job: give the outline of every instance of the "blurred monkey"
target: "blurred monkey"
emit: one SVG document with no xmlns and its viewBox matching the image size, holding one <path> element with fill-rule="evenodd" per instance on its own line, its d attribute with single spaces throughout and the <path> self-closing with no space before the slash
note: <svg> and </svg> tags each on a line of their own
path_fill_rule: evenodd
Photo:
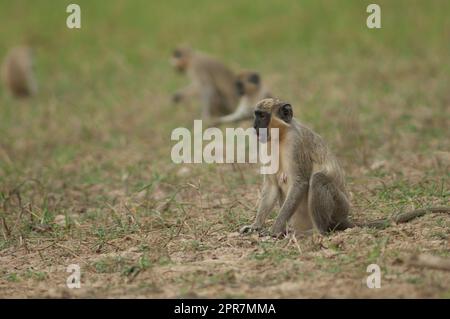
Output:
<svg viewBox="0 0 450 319">
<path fill-rule="evenodd" d="M 29 47 L 21 46 L 10 49 L 5 58 L 1 70 L 1 77 L 4 84 L 12 96 L 19 98 L 32 96 L 37 93 L 37 84 L 34 73 L 33 66 L 33 56 L 32 51 Z"/>
<path fill-rule="evenodd" d="M 212 57 L 203 53 L 195 51 L 187 47 L 179 47 L 172 52 L 171 63 L 176 70 L 182 73 L 186 73 L 191 82 L 188 86 L 177 91 L 173 96 L 173 102 L 177 103 L 193 97 L 199 97 L 202 105 L 202 120 L 209 120 L 215 116 L 219 116 L 231 113 L 237 104 L 239 97 L 235 84 L 235 75 L 229 68 L 219 61 Z"/>
<path fill-rule="evenodd" d="M 240 97 L 239 103 L 237 109 L 231 114 L 218 118 L 213 121 L 216 124 L 231 123 L 240 121 L 253 119 L 255 105 L 261 100 L 272 97 L 267 88 L 262 83 L 259 73 L 252 71 L 242 71 L 237 76 L 235 84 Z"/>
</svg>

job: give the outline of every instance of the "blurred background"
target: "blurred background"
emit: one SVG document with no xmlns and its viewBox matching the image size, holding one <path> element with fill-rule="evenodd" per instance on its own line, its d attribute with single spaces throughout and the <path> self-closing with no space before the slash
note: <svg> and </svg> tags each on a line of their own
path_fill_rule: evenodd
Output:
<svg viewBox="0 0 450 319">
<path fill-rule="evenodd" d="M 147 259 L 156 268 L 184 264 L 189 267 L 191 259 L 214 253 L 219 234 L 233 232 L 253 217 L 260 177 L 255 166 L 206 165 L 176 166 L 170 160 L 170 132 L 177 127 L 191 127 L 200 114 L 198 103 L 172 106 L 171 94 L 189 81 L 169 67 L 169 56 L 180 42 L 211 54 L 237 70 L 243 68 L 259 71 L 273 94 L 293 103 L 295 116 L 325 137 L 341 161 L 347 173 L 356 217 L 383 217 L 395 210 L 448 203 L 450 98 L 450 36 L 450 1 L 421 1 L 417 0 L 375 1 L 381 8 L 381 29 L 368 29 L 366 7 L 374 1 L 351 0 L 253 1 L 164 1 L 76 0 L 81 8 L 81 29 L 68 29 L 66 7 L 74 1 L 33 0 L 0 0 L 0 58 L 13 46 L 25 44 L 33 48 L 39 92 L 34 98 L 16 100 L 0 88 L 0 188 L 3 224 L 0 251 L 4 264 L 17 270 L 4 270 L 1 277 L 11 295 L 46 295 L 46 287 L 25 289 L 31 280 L 24 275 L 26 264 L 8 258 L 13 251 L 35 251 L 45 246 L 45 239 L 59 240 L 82 258 L 144 246 L 135 259 L 144 271 Z M 255 262 L 274 276 L 267 279 L 273 285 L 297 279 L 273 269 L 273 247 L 284 250 L 285 269 L 296 268 L 297 249 L 291 245 L 283 248 L 258 244 L 240 246 L 228 238 L 235 257 L 258 248 L 264 252 L 248 262 L 243 261 L 241 272 L 226 268 L 214 270 L 219 277 L 210 287 L 208 276 L 183 277 L 191 268 L 179 269 L 180 281 L 165 275 L 146 278 L 153 284 L 166 282 L 162 292 L 148 287 L 141 291 L 146 296 L 175 296 L 195 286 L 207 296 L 222 296 L 221 288 L 231 295 L 244 291 L 240 283 L 251 285 L 262 280 L 263 272 L 253 273 Z M 112 290 L 91 290 L 107 296 L 119 294 L 124 264 L 92 261 L 86 280 L 108 280 Z M 73 258 L 66 250 L 53 246 L 34 266 L 57 283 L 62 275 L 44 269 L 53 262 Z M 353 272 L 356 263 L 336 266 L 331 259 L 312 265 L 327 283 L 343 269 Z M 445 252 L 445 223 L 435 231 L 444 237 L 416 238 L 413 249 L 435 248 L 438 253 Z M 364 242 L 352 260 L 368 257 L 389 264 L 395 257 L 382 259 L 377 238 Z M 400 279 L 408 287 L 431 287 L 433 297 L 445 292 L 433 278 L 424 276 L 422 281 Z M 246 292 L 245 296 L 265 296 L 266 288 L 257 285 Z M 390 297 L 414 292 L 420 297 L 422 289 L 384 291 Z M 351 287 L 342 295 L 351 296 L 361 293 L 344 279 L 343 287 Z M 393 255 L 405 247 L 395 244 L 387 248 Z M 249 273 L 255 282 L 236 281 Z M 75 238 L 83 238 L 89 245 L 74 245 Z M 62 216 L 64 222 L 56 224 L 56 216 Z M 215 267 L 206 264 L 203 269 L 208 272 Z M 287 296 L 311 296 L 288 292 Z M 351 246 L 344 249 L 344 255 L 353 250 Z M 180 236 L 180 243 L 169 242 Z M 205 232 L 206 237 L 194 235 Z"/>
</svg>

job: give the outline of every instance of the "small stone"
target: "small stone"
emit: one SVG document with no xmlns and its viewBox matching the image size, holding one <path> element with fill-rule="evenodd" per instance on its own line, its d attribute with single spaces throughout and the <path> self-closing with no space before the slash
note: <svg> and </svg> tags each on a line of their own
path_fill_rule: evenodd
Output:
<svg viewBox="0 0 450 319">
<path fill-rule="evenodd" d="M 64 215 L 56 215 L 54 219 L 54 223 L 62 227 L 65 227 L 66 225 L 66 216 Z"/>
<path fill-rule="evenodd" d="M 176 174 L 178 175 L 176 176 L 183 177 L 189 175 L 189 174 L 191 171 L 191 169 L 185 166 L 182 167 L 178 170 Z"/>
<path fill-rule="evenodd" d="M 371 170 L 377 170 L 382 168 L 385 167 L 386 163 L 386 161 L 382 160 L 376 160 L 375 163 L 374 161 L 370 167 Z"/>
</svg>

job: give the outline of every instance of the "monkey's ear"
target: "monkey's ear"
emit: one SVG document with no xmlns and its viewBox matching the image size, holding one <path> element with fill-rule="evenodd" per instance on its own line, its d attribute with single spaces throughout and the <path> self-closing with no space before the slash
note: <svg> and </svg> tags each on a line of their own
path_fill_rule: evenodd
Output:
<svg viewBox="0 0 450 319">
<path fill-rule="evenodd" d="M 290 123 L 293 117 L 293 113 L 292 106 L 289 104 L 284 104 L 279 110 L 279 114 L 280 118 L 284 120 L 285 122 Z"/>
<path fill-rule="evenodd" d="M 249 78 L 249 82 L 253 83 L 257 85 L 260 83 L 260 77 L 258 73 L 253 73 L 251 74 L 250 74 Z"/>
</svg>

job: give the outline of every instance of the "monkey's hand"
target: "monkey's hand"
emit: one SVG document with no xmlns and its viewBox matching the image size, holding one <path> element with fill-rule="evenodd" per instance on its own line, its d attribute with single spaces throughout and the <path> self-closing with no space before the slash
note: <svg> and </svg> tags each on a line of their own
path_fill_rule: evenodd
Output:
<svg viewBox="0 0 450 319">
<path fill-rule="evenodd" d="M 252 224 L 251 225 L 247 225 L 242 227 L 239 232 L 242 234 L 247 234 L 260 231 L 261 229 L 260 225 Z"/>
<path fill-rule="evenodd" d="M 287 183 L 287 174 L 284 172 L 282 172 L 279 176 L 278 182 L 280 183 L 278 184 L 283 184 Z"/>
<path fill-rule="evenodd" d="M 177 104 L 182 101 L 183 97 L 183 96 L 180 92 L 176 92 L 178 93 L 173 94 L 172 99 L 172 103 Z"/>
</svg>

